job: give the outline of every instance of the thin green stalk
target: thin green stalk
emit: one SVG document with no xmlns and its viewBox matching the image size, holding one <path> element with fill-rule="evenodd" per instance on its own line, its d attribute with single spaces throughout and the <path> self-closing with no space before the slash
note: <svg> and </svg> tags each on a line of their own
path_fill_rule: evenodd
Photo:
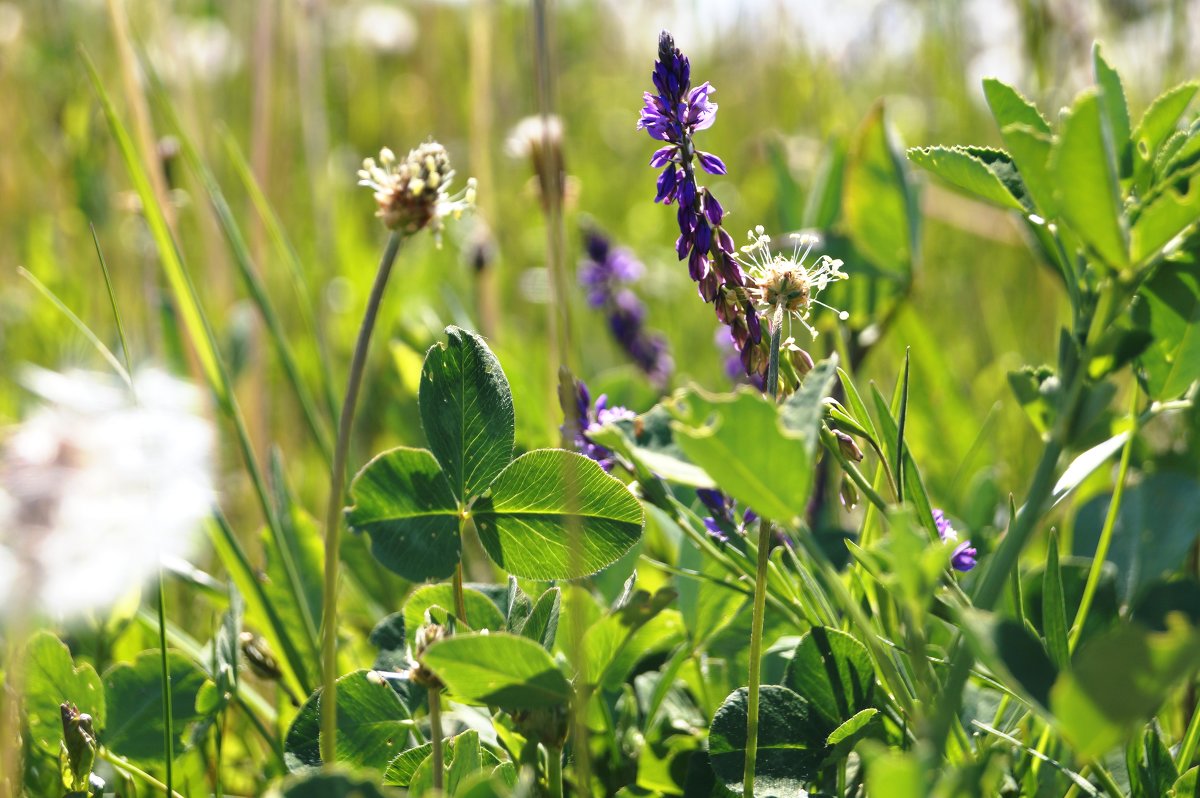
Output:
<svg viewBox="0 0 1200 798">
<path fill-rule="evenodd" d="M 370 342 L 385 288 L 401 244 L 402 238 L 398 232 L 391 232 L 375 277 L 352 357 L 346 394 L 342 407 L 331 472 L 325 531 L 325 570 L 322 625 L 322 683 L 320 751 L 323 763 L 329 768 L 336 760 L 337 600 L 340 533 L 342 520 L 341 513 L 350 435 Z"/>
<path fill-rule="evenodd" d="M 1116 521 L 1122 501 L 1134 442 L 1138 431 L 1138 415 L 1136 411 L 1139 391 L 1134 385 L 1131 389 L 1130 416 L 1132 427 L 1124 445 L 1115 486 L 1079 606 L 1069 636 L 1068 643 L 1069 651 L 1073 652 L 1078 642 L 1097 589 L 1112 539 Z"/>
<path fill-rule="evenodd" d="M 440 698 L 440 688 L 436 686 L 429 686 L 428 692 L 432 771 L 432 788 L 440 793 L 443 786 L 444 767 L 443 744 L 443 735 L 441 721 Z"/>
<path fill-rule="evenodd" d="M 561 747 L 547 747 L 547 758 L 548 762 L 547 771 L 547 778 L 550 795 L 550 798 L 563 798 L 562 761 L 562 751 Z"/>
<path fill-rule="evenodd" d="M 766 598 L 766 585 L 771 539 L 771 524 L 766 518 L 760 520 L 749 658 L 749 678 L 747 702 L 747 729 L 743 781 L 743 798 L 754 798 L 753 788 L 755 773 L 755 763 L 757 752 L 763 630 Z M 766 388 L 772 400 L 777 399 L 780 349 L 782 330 L 782 305 L 776 309 L 771 332 L 769 361 Z"/>
<path fill-rule="evenodd" d="M 169 795 L 173 791 L 173 713 L 166 630 L 165 597 L 165 581 L 161 565 L 158 574 L 158 625 L 160 649 L 160 666 L 162 681 L 163 721 L 164 719 L 165 789 Z"/>
<path fill-rule="evenodd" d="M 455 611 L 457 618 L 465 624 L 469 625 L 467 614 L 463 584 L 463 571 L 461 559 L 456 566 L 453 578 L 453 584 L 455 603 Z M 460 534 L 461 536 L 462 525 L 460 521 Z"/>
<path fill-rule="evenodd" d="M 110 273 L 93 224 L 88 223 L 91 232 L 99 263 L 105 283 L 115 324 L 123 355 L 126 371 L 132 372 L 132 360 L 123 322 Z"/>
<path fill-rule="evenodd" d="M 97 753 L 97 757 L 108 762 L 116 769 L 143 782 L 153 788 L 163 792 L 170 798 L 185 798 L 177 792 L 168 789 L 167 785 L 122 757 L 113 753 L 105 747 L 101 747 Z"/>
</svg>

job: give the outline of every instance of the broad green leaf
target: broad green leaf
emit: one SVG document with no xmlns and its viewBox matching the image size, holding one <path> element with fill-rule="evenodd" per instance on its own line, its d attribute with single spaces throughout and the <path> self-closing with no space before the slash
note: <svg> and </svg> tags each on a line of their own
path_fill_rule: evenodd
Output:
<svg viewBox="0 0 1200 798">
<path fill-rule="evenodd" d="M 781 685 L 761 685 L 760 692 L 758 742 L 753 790 L 755 796 L 782 798 L 808 798 L 803 785 L 815 778 L 823 755 L 825 734 L 818 734 L 819 724 L 814 722 L 810 705 L 800 696 Z M 719 783 L 740 795 L 745 763 L 748 690 L 742 687 L 729 696 L 715 714 L 709 732 L 709 760 Z"/>
<path fill-rule="evenodd" d="M 814 627 L 801 638 L 784 673 L 783 684 L 808 701 L 815 721 L 824 725 L 824 735 L 829 734 L 861 711 L 870 708 L 873 700 L 875 681 L 874 669 L 868 653 L 862 643 L 846 633 L 826 627 Z"/>
<path fill-rule="evenodd" d="M 449 764 L 446 785 L 449 794 L 454 795 L 460 783 L 473 773 L 481 769 L 483 757 L 480 746 L 479 731 L 470 730 L 456 736 L 453 740 L 452 753 Z M 556 751 L 550 755 L 558 755 Z"/>
<path fill-rule="evenodd" d="M 744 388 L 734 393 L 713 395 L 694 390 L 678 395 L 674 406 L 676 440 L 691 460 L 699 465 L 730 495 L 762 516 L 783 523 L 805 514 L 813 469 L 812 441 L 808 435 L 786 429 L 782 421 L 779 406 L 752 389 Z"/>
<path fill-rule="evenodd" d="M 1058 536 L 1056 531 L 1052 531 L 1049 542 L 1042 598 L 1042 618 L 1045 631 L 1047 650 L 1056 667 L 1061 669 L 1067 666 L 1070 658 L 1068 636 L 1068 619 L 1066 615 L 1065 598 L 1059 558 Z"/>
<path fill-rule="evenodd" d="M 780 418 L 784 427 L 805 437 L 811 454 L 815 454 L 819 439 L 820 426 L 826 411 L 825 399 L 831 395 L 837 370 L 837 355 L 832 356 L 818 363 L 814 367 L 805 377 L 798 389 L 781 404 Z"/>
<path fill-rule="evenodd" d="M 373 779 L 336 772 L 317 772 L 295 776 L 267 793 L 267 798 L 388 798 L 393 793 L 381 791 Z"/>
<path fill-rule="evenodd" d="M 481 338 L 473 333 L 451 326 L 446 329 L 448 342 L 436 344 L 427 352 L 418 395 L 422 424 L 431 449 L 444 471 L 454 495 L 464 505 L 473 497 L 481 494 L 511 459 L 514 442 L 514 413 L 509 385 L 499 362 Z"/>
<path fill-rule="evenodd" d="M 627 488 L 590 459 L 572 452 L 548 449 L 529 452 L 514 460 L 493 482 L 488 495 L 476 500 L 472 511 L 480 539 L 493 560 L 512 575 L 533 579 L 572 579 L 592 574 L 615 562 L 638 541 L 645 521 L 641 505 Z"/>
<path fill-rule="evenodd" d="M 895 273 L 910 274 L 918 245 L 917 232 L 919 223 L 916 199 L 909 184 L 902 151 L 894 140 L 895 136 L 886 120 L 882 103 L 876 103 L 853 137 L 847 159 L 843 197 L 845 221 L 855 246 L 880 269 Z"/>
<path fill-rule="evenodd" d="M 1167 631 L 1172 613 L 1180 613 L 1191 624 L 1200 626 L 1200 582 L 1192 577 L 1175 578 L 1168 577 L 1153 582 L 1140 592 L 1130 609 L 1130 619 L 1153 631 Z"/>
<path fill-rule="evenodd" d="M 862 710 L 854 715 L 830 734 L 826 741 L 827 745 L 834 746 L 854 738 L 879 715 L 879 710 L 874 708 L 868 708 Z"/>
<path fill-rule="evenodd" d="M 571 686 L 548 652 L 539 644 L 526 638 L 506 633 L 456 635 L 442 640 L 427 648 L 422 662 L 441 679 L 455 698 L 465 701 L 499 706 L 508 710 L 564 707 L 570 702 L 572 691 Z"/>
<path fill-rule="evenodd" d="M 384 774 L 383 784 L 391 786 L 408 787 L 421 764 L 428 759 L 432 751 L 432 743 L 426 743 L 407 750 L 396 756 L 388 766 Z"/>
<path fill-rule="evenodd" d="M 961 628 L 968 643 L 976 655 L 1008 689 L 1027 698 L 1035 707 L 1046 708 L 1050 707 L 1050 693 L 1058 671 L 1042 644 L 1026 627 L 1014 620 L 986 612 L 971 609 L 963 611 Z"/>
<path fill-rule="evenodd" d="M 290 773 L 304 772 L 320 767 L 322 763 L 319 744 L 320 726 L 320 688 L 307 698 L 290 725 L 284 739 L 284 763 Z"/>
<path fill-rule="evenodd" d="M 1012 125 L 1023 125 L 1044 134 L 1050 134 L 1052 128 L 1034 104 L 1023 96 L 1013 87 L 995 78 L 986 78 L 982 83 L 985 97 L 995 119 L 998 128 L 1003 129 Z"/>
<path fill-rule="evenodd" d="M 359 670 L 338 678 L 336 683 L 337 695 L 337 762 L 356 767 L 384 770 L 406 744 L 412 724 L 408 711 L 388 682 L 372 670 Z"/>
<path fill-rule="evenodd" d="M 451 584 L 436 584 L 422 586 L 413 591 L 405 602 L 403 610 L 405 626 L 414 634 L 425 622 L 425 611 L 431 607 L 439 606 L 454 614 L 456 608 L 454 589 Z M 465 586 L 462 593 L 468 618 L 463 619 L 472 630 L 502 630 L 505 625 L 503 615 L 493 601 L 479 591 Z"/>
<path fill-rule="evenodd" d="M 1167 798 L 1195 798 L 1198 789 L 1200 789 L 1200 766 L 1193 767 L 1182 774 L 1172 787 L 1166 794 Z"/>
<path fill-rule="evenodd" d="M 160 652 L 155 650 L 141 652 L 131 663 L 122 662 L 107 670 L 103 677 L 108 721 L 102 742 L 115 753 L 136 760 L 161 762 L 164 758 L 163 687 Z M 182 654 L 171 651 L 168 656 L 172 705 L 172 735 L 175 741 L 174 750 L 176 757 L 183 752 L 183 746 L 179 743 L 188 725 L 198 718 L 195 708 L 197 695 L 207 676 Z"/>
<path fill-rule="evenodd" d="M 61 703 L 74 704 L 80 712 L 92 716 L 94 730 L 101 731 L 105 728 L 106 712 L 105 694 L 101 680 L 92 665 L 83 663 L 76 667 L 68 647 L 49 631 L 41 631 L 31 637 L 24 649 L 21 666 L 24 680 L 24 705 L 26 717 L 33 743 L 45 753 L 57 755 L 63 734 Z"/>
<path fill-rule="evenodd" d="M 1131 602 L 1141 589 L 1161 576 L 1177 570 L 1200 535 L 1200 482 L 1181 473 L 1157 472 L 1125 490 L 1117 515 L 1107 559 L 1117 567 L 1119 594 L 1123 603 Z M 1076 518 L 1074 535 L 1076 552 L 1084 556 L 1093 556 L 1111 501 L 1111 496 L 1101 496 L 1090 501 L 1080 509 Z"/>
<path fill-rule="evenodd" d="M 1178 237 L 1194 228 L 1200 220 L 1200 171 L 1195 171 L 1183 186 L 1173 181 L 1164 187 L 1141 211 L 1131 229 L 1132 262 L 1139 264 L 1153 259 Z"/>
<path fill-rule="evenodd" d="M 1141 295 L 1144 300 L 1138 314 L 1154 337 L 1154 341 L 1141 358 L 1152 398 L 1159 400 L 1177 398 L 1200 376 L 1200 263 L 1164 263 L 1143 287 Z"/>
<path fill-rule="evenodd" d="M 1185 622 L 1171 623 L 1166 631 L 1150 631 L 1137 624 L 1123 624 L 1085 645 L 1076 653 L 1071 670 L 1060 675 L 1051 692 L 1051 707 L 1062 731 L 1080 756 L 1091 758 L 1099 757 L 1124 740 L 1155 714 L 1163 701 L 1177 689 L 1184 678 L 1193 674 L 1200 665 L 1200 633 Z"/>
<path fill-rule="evenodd" d="M 1080 96 L 1063 122 L 1061 136 L 1055 143 L 1051 156 L 1050 172 L 1057 185 L 1059 210 L 1077 236 L 1086 243 L 1112 268 L 1121 269 L 1129 266 L 1128 237 L 1123 220 L 1118 185 L 1116 156 L 1103 131 L 1101 100 L 1096 91 L 1088 91 Z"/>
<path fill-rule="evenodd" d="M 461 515 L 451 487 L 433 455 L 426 450 L 401 447 L 380 454 L 362 469 L 351 484 L 350 493 L 353 504 L 347 512 L 347 524 L 357 532 L 366 532 L 371 538 L 373 554 L 383 565 L 407 579 L 417 582 L 450 577 L 459 561 L 461 542 L 458 530 Z"/>
<path fill-rule="evenodd" d="M 840 215 L 846 158 L 845 144 L 839 139 L 833 139 L 829 143 L 822 156 L 812 180 L 809 193 L 806 199 L 801 225 L 806 229 L 826 230 L 833 226 Z"/>
<path fill-rule="evenodd" d="M 591 678 L 606 689 L 614 690 L 627 680 L 637 664 L 650 655 L 666 652 L 686 639 L 686 630 L 680 613 L 675 610 L 664 610 L 629 633 L 609 655 L 605 662 L 591 661 L 588 672 Z M 590 645 L 592 639 L 590 634 L 585 641 Z M 589 660 L 593 652 L 589 649 Z"/>
<path fill-rule="evenodd" d="M 1132 174 L 1133 163 L 1130 141 L 1130 120 L 1127 103 L 1120 76 L 1103 57 L 1099 43 L 1094 43 L 1093 48 L 1093 66 L 1096 83 L 1100 90 L 1099 97 L 1118 166 L 1119 177 L 1125 178 Z"/>
<path fill-rule="evenodd" d="M 1025 125 L 1009 125 L 1001 130 L 1001 135 L 1033 203 L 1045 218 L 1052 218 L 1058 215 L 1058 204 L 1054 179 L 1050 172 L 1050 159 L 1053 148 L 1053 139 L 1049 134 Z"/>
<path fill-rule="evenodd" d="M 945 181 L 974 197 L 1007 209 L 1024 210 L 1023 206 L 985 162 L 961 147 L 936 147 L 912 148 L 907 151 L 909 160 L 926 169 Z"/>
</svg>

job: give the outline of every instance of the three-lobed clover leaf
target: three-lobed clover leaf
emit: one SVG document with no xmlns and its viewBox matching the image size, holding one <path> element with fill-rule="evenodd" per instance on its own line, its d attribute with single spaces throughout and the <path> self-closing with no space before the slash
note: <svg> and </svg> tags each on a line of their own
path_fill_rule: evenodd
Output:
<svg viewBox="0 0 1200 798">
<path fill-rule="evenodd" d="M 449 326 L 447 342 L 433 345 L 425 358 L 419 396 L 420 411 L 430 450 L 401 447 L 382 453 L 366 465 L 352 483 L 348 523 L 353 530 L 370 535 L 374 557 L 404 578 L 416 581 L 448 578 L 461 557 L 460 529 L 472 519 L 488 554 L 511 575 L 544 580 L 576 578 L 594 573 L 616 561 L 637 542 L 645 521 L 641 505 L 625 486 L 591 460 L 576 453 L 556 449 L 536 450 L 513 459 L 514 413 L 510 387 L 499 363 L 482 339 L 468 331 Z"/>
</svg>

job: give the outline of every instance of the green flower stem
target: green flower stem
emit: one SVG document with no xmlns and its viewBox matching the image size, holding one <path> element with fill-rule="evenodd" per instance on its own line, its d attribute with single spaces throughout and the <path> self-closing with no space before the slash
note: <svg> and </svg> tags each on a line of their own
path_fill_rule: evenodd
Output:
<svg viewBox="0 0 1200 798">
<path fill-rule="evenodd" d="M 97 753 L 98 758 L 103 759 L 108 762 L 116 769 L 143 782 L 155 790 L 163 792 L 170 798 L 185 798 L 173 790 L 169 790 L 165 784 L 127 760 L 101 746 Z"/>
<path fill-rule="evenodd" d="M 554 747 L 547 747 L 547 776 L 550 798 L 563 798 L 562 757 L 562 749 Z"/>
<path fill-rule="evenodd" d="M 1068 639 L 1069 651 L 1073 652 L 1077 644 L 1097 589 L 1112 539 L 1116 521 L 1122 501 L 1130 463 L 1131 454 L 1138 430 L 1137 403 L 1140 389 L 1136 385 L 1131 387 L 1131 399 L 1129 412 L 1132 426 L 1124 445 L 1116 483 L 1079 606 Z"/>
<path fill-rule="evenodd" d="M 158 625 L 160 649 L 160 666 L 161 670 L 164 731 L 164 747 L 165 789 L 168 794 L 173 791 L 173 713 L 166 631 L 165 592 L 165 580 L 161 565 L 158 574 Z"/>
<path fill-rule="evenodd" d="M 431 751 L 432 771 L 432 787 L 440 793 L 443 787 L 444 769 L 443 736 L 441 721 L 440 694 L 440 687 L 429 686 L 428 693 Z"/>
<path fill-rule="evenodd" d="M 453 578 L 453 584 L 455 604 L 455 613 L 458 619 L 469 626 L 469 621 L 467 615 L 463 583 L 463 569 L 461 559 L 456 566 Z M 462 533 L 462 526 L 460 522 L 460 538 Z"/>
<path fill-rule="evenodd" d="M 386 285 L 402 241 L 400 233 L 393 231 L 389 238 L 375 277 L 352 357 L 346 394 L 342 407 L 332 466 L 325 529 L 325 562 L 322 629 L 322 682 L 320 751 L 322 762 L 330 768 L 336 760 L 337 600 L 340 532 L 342 520 L 341 513 L 351 430 L 371 337 Z"/>
<path fill-rule="evenodd" d="M 743 798 L 754 798 L 753 789 L 757 748 L 763 631 L 766 596 L 766 586 L 771 540 L 771 523 L 764 517 L 760 520 L 749 660 L 749 678 L 747 702 L 747 734 L 743 780 Z M 776 309 L 771 331 L 770 354 L 766 386 L 768 393 L 772 399 L 777 399 L 779 363 L 782 328 L 782 305 Z"/>
</svg>

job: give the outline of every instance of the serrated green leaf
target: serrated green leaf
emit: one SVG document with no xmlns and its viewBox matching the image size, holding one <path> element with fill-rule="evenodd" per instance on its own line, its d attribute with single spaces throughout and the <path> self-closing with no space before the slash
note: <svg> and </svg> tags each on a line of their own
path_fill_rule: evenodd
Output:
<svg viewBox="0 0 1200 798">
<path fill-rule="evenodd" d="M 1179 236 L 1200 223 L 1200 169 L 1184 180 L 1173 181 L 1163 187 L 1141 211 L 1131 229 L 1131 249 L 1132 259 L 1135 264 L 1144 263 L 1156 257 Z"/>
<path fill-rule="evenodd" d="M 83 662 L 76 668 L 68 647 L 51 632 L 41 631 L 32 636 L 25 645 L 20 666 L 23 670 L 25 714 L 33 744 L 46 753 L 57 756 L 63 731 L 60 703 L 74 704 L 80 712 L 92 716 L 94 729 L 99 732 L 105 728 L 106 714 L 106 700 L 102 682 L 92 665 Z"/>
<path fill-rule="evenodd" d="M 1093 67 L 1095 79 L 1100 91 L 1099 95 L 1118 168 L 1118 177 L 1125 178 L 1132 174 L 1133 166 L 1130 139 L 1130 120 L 1126 98 L 1119 74 L 1103 57 L 1099 43 L 1094 43 L 1093 48 Z"/>
<path fill-rule="evenodd" d="M 164 758 L 163 686 L 160 652 L 155 650 L 141 652 L 131 663 L 120 663 L 107 670 L 103 677 L 108 723 L 101 741 L 116 754 L 135 760 L 161 762 Z M 172 704 L 172 736 L 177 741 L 181 739 L 187 726 L 198 718 L 195 708 L 197 695 L 207 677 L 191 660 L 172 650 L 168 655 Z M 175 755 L 182 753 L 182 745 L 175 744 Z"/>
<path fill-rule="evenodd" d="M 805 514 L 813 469 L 812 442 L 808 435 L 788 429 L 783 425 L 779 406 L 756 391 L 745 388 L 734 393 L 713 395 L 696 390 L 678 394 L 674 406 L 676 440 L 691 460 L 699 465 L 729 494 L 764 517 L 784 523 Z M 753 457 L 747 457 L 749 442 L 753 442 Z"/>
<path fill-rule="evenodd" d="M 519 630 L 520 635 L 541 643 L 546 650 L 552 650 L 556 638 L 561 609 L 561 590 L 557 587 L 552 587 L 545 591 L 538 599 Z"/>
<path fill-rule="evenodd" d="M 1188 82 L 1175 87 L 1158 96 L 1146 110 L 1131 135 L 1138 171 L 1146 173 L 1146 184 L 1148 184 L 1150 166 L 1156 162 L 1161 147 L 1176 132 L 1179 120 L 1190 104 L 1200 88 L 1200 83 Z"/>
<path fill-rule="evenodd" d="M 625 486 L 591 460 L 573 452 L 546 449 L 529 452 L 516 459 L 495 478 L 488 495 L 474 502 L 473 519 L 484 547 L 495 562 L 514 576 L 533 579 L 572 579 L 592 574 L 615 562 L 638 541 L 645 522 L 641 505 Z M 578 536 L 576 551 L 572 551 L 573 536 Z"/>
<path fill-rule="evenodd" d="M 808 701 L 814 715 L 813 720 L 824 724 L 824 734 L 828 735 L 859 712 L 870 707 L 873 699 L 875 683 L 874 669 L 865 646 L 853 637 L 841 631 L 824 627 L 814 627 L 801 638 L 784 673 L 783 684 Z"/>
<path fill-rule="evenodd" d="M 432 452 L 441 465 L 454 495 L 464 505 L 473 497 L 482 493 L 513 457 L 515 418 L 508 381 L 497 359 L 481 338 L 473 333 L 451 326 L 446 329 L 448 340 L 430 347 L 423 367 L 419 392 L 419 402 L 422 424 Z"/>
<path fill-rule="evenodd" d="M 823 755 L 825 736 L 813 720 L 810 706 L 803 698 L 785 687 L 774 685 L 762 685 L 760 689 L 758 748 L 755 764 L 754 796 L 783 798 L 808 798 L 803 785 L 815 778 Z M 715 714 L 709 732 L 709 760 L 718 782 L 741 795 L 746 743 L 748 690 L 742 687 L 728 697 Z"/>
<path fill-rule="evenodd" d="M 1002 130 L 1012 125 L 1022 125 L 1046 135 L 1051 133 L 1050 125 L 1033 103 L 1027 99 L 1011 86 L 995 78 L 987 78 L 982 81 L 985 97 L 995 119 L 998 128 Z"/>
<path fill-rule="evenodd" d="M 413 634 L 426 622 L 425 613 L 430 607 L 439 606 L 454 614 L 455 610 L 455 594 L 453 586 L 449 584 L 435 584 L 422 586 L 413 591 L 406 600 L 403 609 L 405 625 Z M 485 629 L 497 631 L 504 629 L 505 621 L 502 613 L 495 603 L 480 591 L 464 586 L 463 594 L 467 617 L 465 621 L 472 630 L 481 630 Z"/>
<path fill-rule="evenodd" d="M 350 494 L 353 504 L 347 512 L 347 523 L 354 531 L 367 533 L 371 538 L 373 555 L 385 566 L 405 578 L 414 581 L 446 578 L 452 574 L 459 561 L 461 545 L 458 529 L 460 514 L 457 501 L 446 478 L 433 455 L 426 450 L 402 447 L 379 454 L 361 470 L 351 484 Z"/>
<path fill-rule="evenodd" d="M 499 706 L 508 710 L 564 707 L 569 703 L 572 693 L 571 686 L 548 652 L 539 644 L 526 638 L 506 633 L 457 635 L 444 639 L 427 648 L 422 662 L 443 681 L 453 696 L 464 701 Z"/>
<path fill-rule="evenodd" d="M 961 147 L 936 147 L 912 148 L 907 151 L 909 160 L 933 173 L 943 180 L 977 198 L 1001 207 L 1016 210 L 1023 210 L 1023 206 L 985 162 Z"/>
<path fill-rule="evenodd" d="M 1182 395 L 1200 375 L 1200 263 L 1164 263 L 1143 287 L 1140 294 L 1144 302 L 1135 310 L 1140 322 L 1154 335 L 1154 340 L 1140 359 L 1146 373 L 1151 398 L 1158 400 L 1172 399 Z"/>
<path fill-rule="evenodd" d="M 432 743 L 426 743 L 407 750 L 398 755 L 388 766 L 384 774 L 383 784 L 391 786 L 408 787 L 421 764 L 432 754 Z"/>
<path fill-rule="evenodd" d="M 1059 211 L 1077 236 L 1086 243 L 1112 268 L 1122 269 L 1129 265 L 1128 242 L 1119 198 L 1116 156 L 1102 127 L 1102 110 L 1100 97 L 1094 90 L 1080 96 L 1063 122 L 1061 135 L 1052 150 L 1049 172 L 1056 184 Z"/>
</svg>

